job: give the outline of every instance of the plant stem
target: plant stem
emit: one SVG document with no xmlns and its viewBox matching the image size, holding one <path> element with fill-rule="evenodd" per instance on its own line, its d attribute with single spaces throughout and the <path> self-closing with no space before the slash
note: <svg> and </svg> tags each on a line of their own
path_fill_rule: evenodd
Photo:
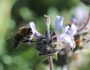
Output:
<svg viewBox="0 0 90 70">
<path fill-rule="evenodd" d="M 50 64 L 50 70 L 53 70 L 53 56 L 48 56 L 49 66 Z M 50 26 L 51 25 L 47 24 L 47 32 L 48 38 L 50 41 Z"/>
<path fill-rule="evenodd" d="M 49 66 L 50 64 L 50 70 L 53 70 L 53 61 L 52 56 L 48 56 Z"/>
<path fill-rule="evenodd" d="M 47 24 L 47 32 L 48 38 L 50 41 L 50 24 Z"/>
</svg>

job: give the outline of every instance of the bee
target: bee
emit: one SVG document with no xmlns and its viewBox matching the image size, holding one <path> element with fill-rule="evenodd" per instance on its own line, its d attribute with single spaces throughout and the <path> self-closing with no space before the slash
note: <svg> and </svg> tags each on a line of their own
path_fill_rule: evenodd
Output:
<svg viewBox="0 0 90 70">
<path fill-rule="evenodd" d="M 32 29 L 26 26 L 22 27 L 18 30 L 14 36 L 13 40 L 12 41 L 12 45 L 15 50 L 18 46 L 20 42 L 21 42 L 25 43 L 31 41 L 29 40 L 30 38 L 33 34 Z"/>
</svg>

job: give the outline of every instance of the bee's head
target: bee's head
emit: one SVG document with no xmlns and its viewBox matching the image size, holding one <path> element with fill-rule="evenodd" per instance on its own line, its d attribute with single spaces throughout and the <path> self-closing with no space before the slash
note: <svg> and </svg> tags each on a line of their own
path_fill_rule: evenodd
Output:
<svg viewBox="0 0 90 70">
<path fill-rule="evenodd" d="M 32 29 L 30 28 L 28 28 L 27 34 L 31 35 L 32 33 L 33 35 Z"/>
<path fill-rule="evenodd" d="M 21 35 L 26 35 L 27 33 L 27 29 L 28 31 L 27 27 L 21 27 L 19 31 Z"/>
</svg>

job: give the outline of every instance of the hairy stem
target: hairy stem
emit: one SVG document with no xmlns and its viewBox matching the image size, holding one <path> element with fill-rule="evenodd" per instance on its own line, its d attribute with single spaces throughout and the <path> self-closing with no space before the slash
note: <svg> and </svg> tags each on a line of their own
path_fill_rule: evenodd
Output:
<svg viewBox="0 0 90 70">
<path fill-rule="evenodd" d="M 47 32 L 48 38 L 50 41 L 50 26 L 51 25 L 47 24 Z"/>
<path fill-rule="evenodd" d="M 50 64 L 50 70 L 53 70 L 53 60 L 52 56 L 48 56 L 49 66 Z"/>
<path fill-rule="evenodd" d="M 48 56 L 49 66 L 50 64 L 50 70 L 53 70 L 53 56 Z M 51 25 L 47 24 L 47 32 L 48 38 L 50 41 L 50 26 Z"/>
</svg>

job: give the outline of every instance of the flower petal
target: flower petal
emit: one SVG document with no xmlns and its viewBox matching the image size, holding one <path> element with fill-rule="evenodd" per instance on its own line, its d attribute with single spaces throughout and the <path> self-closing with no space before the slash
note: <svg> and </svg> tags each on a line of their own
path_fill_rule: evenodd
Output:
<svg viewBox="0 0 90 70">
<path fill-rule="evenodd" d="M 42 36 L 36 29 L 36 27 L 34 23 L 35 22 L 31 22 L 28 24 L 26 25 L 31 28 L 33 33 L 33 37 L 34 36 L 37 38 L 41 38 Z"/>
<path fill-rule="evenodd" d="M 75 42 L 72 38 L 71 40 L 71 37 L 66 34 L 63 33 L 59 35 L 57 39 L 59 40 L 63 40 L 65 42 L 63 43 L 68 43 L 69 44 L 71 48 L 75 48 Z"/>
<path fill-rule="evenodd" d="M 41 38 L 43 36 L 37 31 L 35 31 L 34 36 L 37 38 Z"/>
<path fill-rule="evenodd" d="M 34 22 L 30 22 L 30 23 L 26 25 L 31 28 L 33 33 L 34 34 L 36 30 L 35 27 L 36 29 Z"/>
<path fill-rule="evenodd" d="M 55 31 L 55 33 L 62 27 L 63 23 L 64 17 L 60 16 L 56 16 L 55 25 L 56 27 L 54 31 Z"/>
<path fill-rule="evenodd" d="M 77 28 L 75 24 L 73 23 L 72 23 L 70 28 L 67 32 L 66 34 L 70 36 L 74 36 L 77 32 Z"/>
<path fill-rule="evenodd" d="M 63 27 L 65 28 L 62 27 L 63 31 L 62 33 L 66 33 L 70 27 L 71 26 L 66 25 L 68 26 Z"/>
</svg>

